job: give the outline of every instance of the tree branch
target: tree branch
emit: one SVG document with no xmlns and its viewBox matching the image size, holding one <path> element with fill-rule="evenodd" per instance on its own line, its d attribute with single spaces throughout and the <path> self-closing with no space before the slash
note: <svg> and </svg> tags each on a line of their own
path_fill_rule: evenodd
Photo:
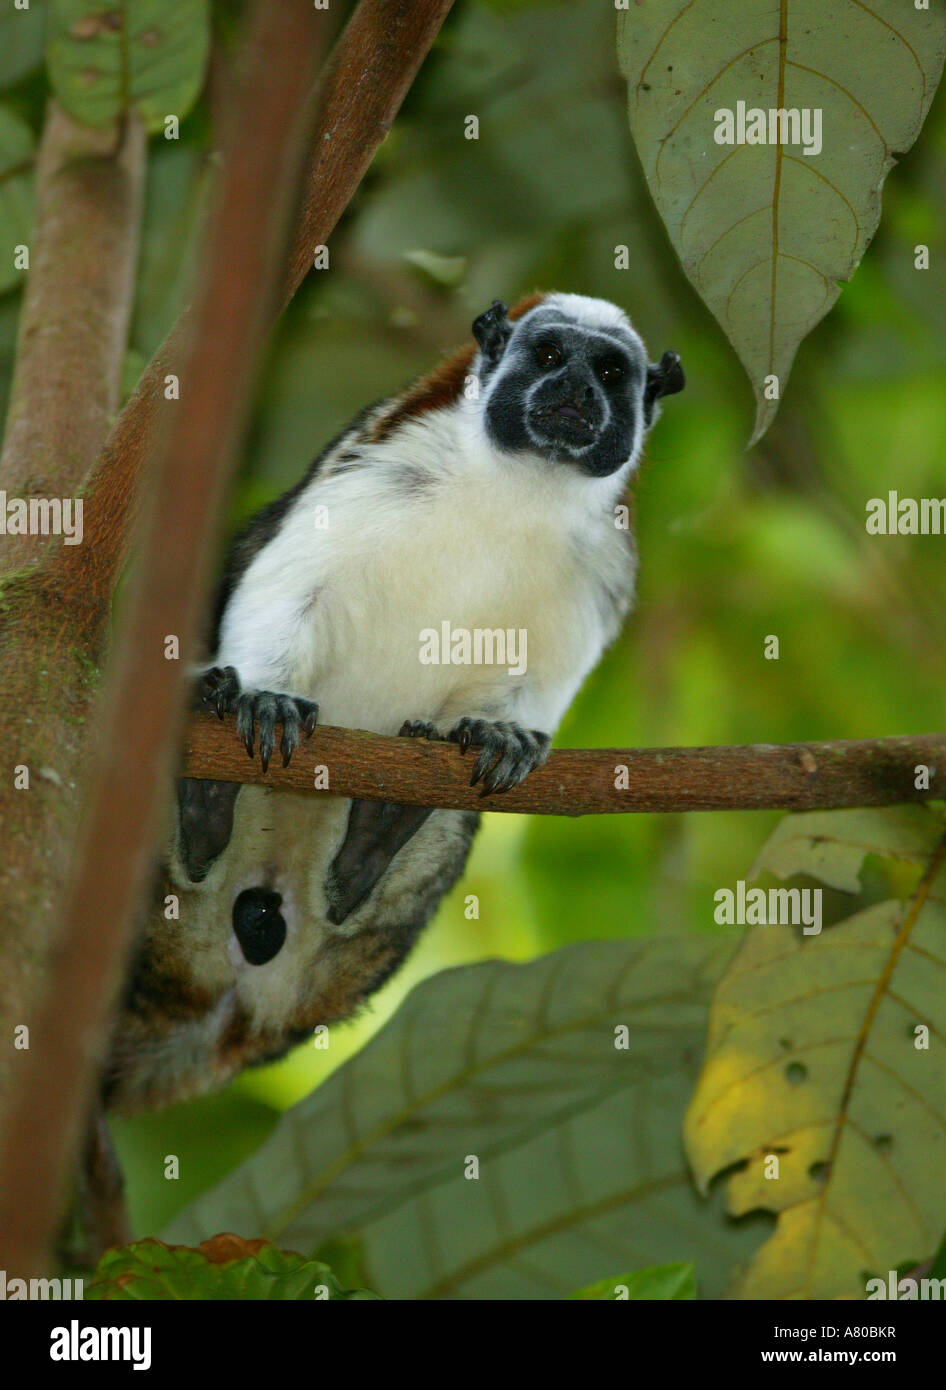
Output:
<svg viewBox="0 0 946 1390">
<path fill-rule="evenodd" d="M 32 1023 L 31 1046 L 17 1070 L 18 1086 L 0 1151 L 0 1228 L 4 1266 L 27 1278 L 43 1271 L 55 1229 L 65 1177 L 71 1166 L 103 1042 L 103 1025 L 118 986 L 136 911 L 143 896 L 180 735 L 183 695 L 179 661 L 166 660 L 165 638 L 176 634 L 185 661 L 195 640 L 209 585 L 209 555 L 236 444 L 247 416 L 259 352 L 283 266 L 286 224 L 302 161 L 302 122 L 326 19 L 305 0 L 256 0 L 247 34 L 245 74 L 236 90 L 223 173 L 204 242 L 200 299 L 193 316 L 194 336 L 183 376 L 186 387 L 179 402 L 169 402 L 138 582 L 126 609 L 125 637 L 110 677 L 106 728 L 135 732 L 143 741 L 132 762 L 123 739 L 110 739 L 100 749 L 85 818 L 78 869 L 65 903 L 62 932 L 46 998 Z"/>
<path fill-rule="evenodd" d="M 285 307 L 312 266 L 315 247 L 325 244 L 363 177 L 449 11 L 454 0 L 362 0 L 333 49 L 313 97 L 315 109 L 309 140 L 309 160 L 278 311 Z M 144 461 L 152 445 L 167 374 L 180 375 L 186 334 L 186 310 L 156 353 L 109 435 L 101 462 L 91 482 L 86 503 L 86 543 L 63 558 L 78 569 L 87 592 L 101 598 L 111 595 L 127 551 L 129 533 L 142 485 Z"/>
<path fill-rule="evenodd" d="M 946 770 L 946 733 L 869 740 L 691 748 L 558 750 L 520 786 L 502 795 L 485 797 L 469 785 L 474 753 L 463 754 L 452 744 L 383 737 L 363 732 L 321 726 L 298 752 L 288 770 L 273 766 L 264 776 L 258 758 L 251 763 L 237 736 L 233 718 L 220 723 L 213 715 L 194 715 L 186 742 L 185 775 L 340 796 L 425 806 L 572 816 L 593 814 L 741 809 L 804 810 L 919 802 L 946 795 L 946 785 L 928 791 L 915 788 L 917 766 Z M 313 769 L 327 768 L 329 788 L 317 791 Z M 620 767 L 627 767 L 627 789 L 621 789 Z"/>
<path fill-rule="evenodd" d="M 74 497 L 99 454 L 110 420 L 118 405 L 122 364 L 133 297 L 145 160 L 145 132 L 136 115 L 126 120 L 116 151 L 116 131 L 93 131 L 74 122 L 54 100 L 49 100 L 39 156 L 35 239 L 19 322 L 17 350 L 0 470 L 0 485 L 11 496 Z M 61 542 L 38 536 L 7 535 L 0 550 L 0 568 L 12 570 Z"/>
<path fill-rule="evenodd" d="M 133 270 L 137 256 L 146 152 L 143 128 L 135 118 L 127 123 L 122 138 L 77 126 L 51 101 L 40 145 L 36 219 L 31 240 L 32 264 L 21 310 L 19 341 L 0 482 L 13 495 L 44 492 L 75 498 L 89 467 L 102 449 L 116 400 L 133 292 Z M 0 738 L 7 753 L 7 772 L 0 781 L 0 820 L 6 831 L 0 863 L 0 1031 L 7 1044 L 0 1049 L 0 1096 L 25 1055 L 10 1046 L 13 1026 L 27 1022 L 59 922 L 58 907 L 68 874 L 88 742 L 88 717 L 108 609 L 79 588 L 67 594 L 54 569 L 64 546 L 60 537 L 6 536 L 0 542 L 0 566 L 4 571 L 0 601 Z"/>
<path fill-rule="evenodd" d="M 298 222 L 293 240 L 283 297 L 284 306 L 291 299 L 312 267 L 315 247 L 325 244 L 392 125 L 406 95 L 453 4 L 453 0 L 362 0 L 333 50 L 319 81 L 316 118 Z"/>
</svg>

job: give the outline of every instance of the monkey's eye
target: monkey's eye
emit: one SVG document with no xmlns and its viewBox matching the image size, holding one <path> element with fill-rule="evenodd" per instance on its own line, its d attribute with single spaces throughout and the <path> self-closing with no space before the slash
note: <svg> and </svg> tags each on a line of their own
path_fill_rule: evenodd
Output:
<svg viewBox="0 0 946 1390">
<path fill-rule="evenodd" d="M 563 360 L 563 355 L 559 348 L 552 342 L 544 342 L 537 345 L 536 356 L 539 365 L 545 368 L 552 368 L 560 365 Z"/>
<path fill-rule="evenodd" d="M 599 364 L 598 373 L 600 380 L 604 383 L 611 383 L 620 380 L 625 374 L 624 366 L 619 358 L 614 357 L 605 359 Z"/>
</svg>

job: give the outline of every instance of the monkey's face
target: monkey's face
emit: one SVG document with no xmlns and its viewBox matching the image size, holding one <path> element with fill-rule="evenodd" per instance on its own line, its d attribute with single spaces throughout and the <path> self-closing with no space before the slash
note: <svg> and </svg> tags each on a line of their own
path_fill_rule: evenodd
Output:
<svg viewBox="0 0 946 1390">
<path fill-rule="evenodd" d="M 491 442 L 504 451 L 537 453 L 554 462 L 571 465 L 596 478 L 611 475 L 637 456 L 643 436 L 655 417 L 657 397 L 683 388 L 683 375 L 675 354 L 667 354 L 659 367 L 649 366 L 642 341 L 615 307 L 602 301 L 581 300 L 580 318 L 565 307 L 578 297 L 554 295 L 511 326 L 500 304 L 476 321 L 474 332 L 481 346 L 481 378 L 485 387 L 484 423 Z"/>
</svg>

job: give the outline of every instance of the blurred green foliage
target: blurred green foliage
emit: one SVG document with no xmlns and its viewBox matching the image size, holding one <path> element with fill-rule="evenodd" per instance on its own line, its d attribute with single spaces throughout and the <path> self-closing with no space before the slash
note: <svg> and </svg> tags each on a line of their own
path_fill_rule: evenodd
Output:
<svg viewBox="0 0 946 1390">
<path fill-rule="evenodd" d="M 573 1294 L 572 1299 L 583 1301 L 621 1300 L 685 1300 L 696 1298 L 696 1274 L 693 1264 L 678 1263 L 664 1266 L 653 1267 L 598 1282 Z"/>
<path fill-rule="evenodd" d="M 244 1242 L 227 1234 L 199 1249 L 169 1246 L 151 1238 L 121 1249 L 107 1250 L 84 1294 L 86 1300 L 100 1301 L 171 1300 L 253 1300 L 310 1301 L 314 1299 L 366 1301 L 377 1297 L 368 1290 L 343 1288 L 328 1265 L 310 1260 L 259 1241 Z"/>
<path fill-rule="evenodd" d="M 556 739 L 564 747 L 768 742 L 922 732 L 943 727 L 943 538 L 866 537 L 865 502 L 894 488 L 909 496 L 941 496 L 946 442 L 944 255 L 946 251 L 946 100 L 941 92 L 917 145 L 887 180 L 880 232 L 831 315 L 802 346 L 779 416 L 768 435 L 748 453 L 753 396 L 733 351 L 681 273 L 647 193 L 626 124 L 625 91 L 616 66 L 614 10 L 596 0 L 535 4 L 460 0 L 331 245 L 331 270 L 313 272 L 273 335 L 231 510 L 231 525 L 296 480 L 319 447 L 366 402 L 395 390 L 468 335 L 471 318 L 497 296 L 509 301 L 537 286 L 604 296 L 625 305 L 656 357 L 668 346 L 681 351 L 689 381 L 651 437 L 635 497 L 641 566 L 638 606 L 621 638 L 583 690 Z M 713 929 L 713 892 L 745 875 L 777 814 L 743 813 L 582 818 L 487 816 L 467 872 L 407 965 L 358 1023 L 334 1032 L 328 1053 L 304 1046 L 279 1065 L 248 1074 L 222 1096 L 117 1125 L 138 1233 L 149 1234 L 258 1144 L 283 1110 L 365 1042 L 417 980 L 448 965 L 496 955 L 518 960 L 579 939 Z M 188 274 L 217 157 L 213 82 L 174 141 L 153 140 L 128 387 L 188 297 Z M 4 103 L 40 128 L 42 81 L 18 55 Z M 16 319 L 15 296 L 0 298 L 0 390 L 8 389 Z M 932 270 L 914 270 L 915 242 L 930 244 Z M 180 1180 L 163 1178 L 167 1153 L 181 1156 Z M 631 270 L 614 269 L 614 247 L 629 246 Z M 479 116 L 480 139 L 464 139 L 464 117 Z M 763 659 L 768 634 L 780 638 L 780 660 Z M 438 257 L 463 258 L 457 273 L 444 276 Z M 469 893 L 480 900 L 477 921 L 463 915 Z M 230 24 L 217 34 L 225 58 Z"/>
</svg>

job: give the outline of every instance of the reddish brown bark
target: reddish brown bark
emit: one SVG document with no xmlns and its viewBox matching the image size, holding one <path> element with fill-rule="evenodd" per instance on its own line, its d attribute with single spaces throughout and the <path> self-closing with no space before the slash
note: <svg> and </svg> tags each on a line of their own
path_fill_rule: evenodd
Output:
<svg viewBox="0 0 946 1390">
<path fill-rule="evenodd" d="M 264 776 L 258 758 L 251 763 L 237 736 L 233 718 L 220 723 L 211 715 L 196 715 L 190 723 L 187 742 L 187 775 L 291 788 L 296 790 L 419 805 L 567 816 L 614 813 L 777 808 L 792 810 L 893 804 L 928 800 L 944 791 L 937 785 L 946 775 L 946 733 L 867 740 L 795 744 L 653 749 L 558 750 L 516 790 L 485 798 L 468 785 L 474 754 L 462 756 L 454 745 L 388 737 L 322 726 L 301 746 L 288 770 L 272 765 Z M 917 765 L 939 769 L 928 791 L 915 788 Z M 314 768 L 328 768 L 329 792 L 314 791 Z M 621 787 L 621 768 L 627 768 L 627 789 Z"/>
<path fill-rule="evenodd" d="M 16 1070 L 16 1091 L 0 1143 L 0 1264 L 26 1278 L 42 1272 L 55 1233 L 64 1187 L 89 1105 L 107 1013 L 118 986 L 137 904 L 141 901 L 180 733 L 183 695 L 179 661 L 166 660 L 165 639 L 173 633 L 185 661 L 194 641 L 209 579 L 208 565 L 225 484 L 248 408 L 260 349 L 285 262 L 285 232 L 303 161 L 302 118 L 311 89 L 325 19 L 305 0 L 257 0 L 246 42 L 247 65 L 233 99 L 233 115 L 220 187 L 207 230 L 200 299 L 193 313 L 193 339 L 182 375 L 184 386 L 179 402 L 163 402 L 164 428 L 136 592 L 126 604 L 125 631 L 109 681 L 106 718 L 96 724 L 117 734 L 98 746 L 76 873 L 66 900 L 46 997 L 31 1019 L 30 1046 Z M 77 572 L 72 566 L 64 584 L 68 594 Z M 124 735 L 134 732 L 135 753 Z"/>
</svg>

